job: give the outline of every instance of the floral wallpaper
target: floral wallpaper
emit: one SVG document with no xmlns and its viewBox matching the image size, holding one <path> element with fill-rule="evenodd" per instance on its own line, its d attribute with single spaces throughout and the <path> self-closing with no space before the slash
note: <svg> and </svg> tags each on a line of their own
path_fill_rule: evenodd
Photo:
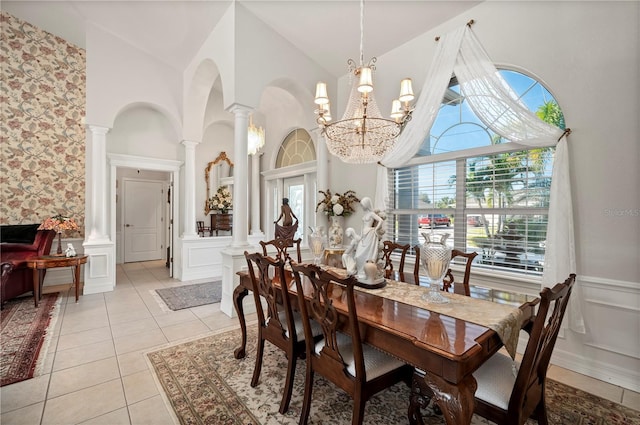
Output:
<svg viewBox="0 0 640 425">
<path fill-rule="evenodd" d="M 81 120 L 85 115 L 86 51 L 5 12 L 0 12 L 0 64 L 1 68 L 0 101 L 0 224 L 37 223 L 57 214 L 76 219 L 80 229 L 67 237 L 82 237 L 84 232 L 85 186 L 85 130 Z"/>
</svg>

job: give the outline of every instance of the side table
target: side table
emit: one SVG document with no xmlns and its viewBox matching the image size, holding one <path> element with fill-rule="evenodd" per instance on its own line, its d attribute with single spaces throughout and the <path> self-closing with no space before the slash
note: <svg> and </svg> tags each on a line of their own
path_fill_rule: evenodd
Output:
<svg viewBox="0 0 640 425">
<path fill-rule="evenodd" d="M 66 267 L 73 267 L 73 283 L 75 286 L 75 299 L 78 303 L 79 295 L 80 271 L 80 265 L 87 263 L 88 257 L 87 255 L 81 255 L 73 257 L 57 256 L 45 256 L 37 257 L 27 260 L 26 263 L 27 267 L 33 269 L 33 285 L 34 303 L 37 308 L 41 296 L 43 280 L 43 270 L 51 268 Z"/>
</svg>

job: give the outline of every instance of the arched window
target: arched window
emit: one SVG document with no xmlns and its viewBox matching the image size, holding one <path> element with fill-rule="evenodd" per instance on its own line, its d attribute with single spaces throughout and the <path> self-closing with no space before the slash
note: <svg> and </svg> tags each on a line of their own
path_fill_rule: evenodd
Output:
<svg viewBox="0 0 640 425">
<path fill-rule="evenodd" d="M 273 222 L 279 216 L 283 198 L 288 198 L 291 209 L 298 219 L 298 231 L 295 237 L 302 237 L 305 245 L 307 240 L 304 236 L 309 224 L 313 225 L 316 187 L 315 175 L 316 171 L 316 154 L 315 145 L 310 135 L 306 130 L 299 128 L 293 130 L 284 138 L 278 151 L 274 170 L 263 173 L 267 184 L 268 201 L 270 206 L 268 210 L 273 217 L 268 218 L 269 227 L 266 231 L 273 235 Z"/>
<path fill-rule="evenodd" d="M 303 129 L 295 129 L 289 133 L 283 141 L 280 147 L 276 161 L 276 168 L 290 166 L 306 162 L 313 161 L 316 159 L 315 148 L 311 137 L 307 131 Z"/>
<path fill-rule="evenodd" d="M 475 266 L 531 275 L 541 275 L 543 266 L 552 166 L 554 147 L 526 149 L 495 134 L 476 115 L 460 93 L 458 82 L 453 77 L 430 133 L 410 166 L 394 169 L 390 174 L 391 221 L 392 233 L 398 242 L 415 244 L 423 242 L 419 236 L 420 232 L 450 233 L 453 237 L 449 241 L 456 249 L 479 252 Z M 519 100 L 540 118 L 561 128 L 565 126 L 562 111 L 551 94 L 540 82 L 518 71 L 502 69 L 499 71 Z"/>
</svg>

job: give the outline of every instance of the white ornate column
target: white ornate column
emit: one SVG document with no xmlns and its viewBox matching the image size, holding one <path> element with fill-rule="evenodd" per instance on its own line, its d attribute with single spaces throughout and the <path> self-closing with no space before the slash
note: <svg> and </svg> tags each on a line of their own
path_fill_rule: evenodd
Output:
<svg viewBox="0 0 640 425">
<path fill-rule="evenodd" d="M 109 214 L 107 201 L 115 188 L 111 188 L 107 178 L 106 135 L 110 129 L 103 126 L 87 125 L 90 133 L 87 139 L 86 162 L 86 197 L 88 201 L 85 217 L 85 240 L 83 244 L 84 254 L 88 255 L 89 259 L 84 269 L 84 285 L 83 294 L 90 294 L 111 291 L 115 288 L 116 281 L 115 272 L 115 243 L 111 240 L 107 221 Z"/>
<path fill-rule="evenodd" d="M 260 211 L 261 205 L 260 201 L 261 197 L 260 184 L 260 159 L 264 152 L 259 151 L 252 155 L 251 156 L 252 160 L 251 205 L 251 235 L 265 235 L 260 228 Z"/>
<path fill-rule="evenodd" d="M 186 140 L 181 142 L 184 146 L 185 153 L 184 176 L 184 198 L 183 235 L 183 239 L 198 239 L 196 227 L 196 189 L 195 149 L 199 142 Z"/>
<path fill-rule="evenodd" d="M 239 284 L 239 279 L 236 272 L 247 266 L 243 251 L 257 250 L 248 243 L 248 120 L 250 108 L 242 105 L 234 104 L 229 111 L 235 115 L 234 126 L 234 174 L 233 197 L 233 229 L 231 246 L 221 252 L 223 264 L 222 281 L 221 311 L 231 317 L 235 317 L 235 311 L 233 305 L 233 291 Z M 245 303 L 245 308 L 250 307 L 252 303 Z"/>
<path fill-rule="evenodd" d="M 233 223 L 232 242 L 231 246 L 235 248 L 240 248 L 249 246 L 247 237 L 248 233 L 248 144 L 248 118 L 251 108 L 240 105 L 234 105 L 228 110 L 235 115 L 234 126 L 234 155 L 236 159 L 234 163 L 233 207 Z"/>
<path fill-rule="evenodd" d="M 90 174 L 88 179 L 91 183 L 90 212 L 89 229 L 87 241 L 101 241 L 108 240 L 106 220 L 107 220 L 107 191 L 103 188 L 108 188 L 108 184 L 106 176 L 106 135 L 110 128 L 91 125 L 89 127 L 91 134 L 91 144 L 86 154 L 89 156 L 87 163 L 87 168 Z"/>
</svg>

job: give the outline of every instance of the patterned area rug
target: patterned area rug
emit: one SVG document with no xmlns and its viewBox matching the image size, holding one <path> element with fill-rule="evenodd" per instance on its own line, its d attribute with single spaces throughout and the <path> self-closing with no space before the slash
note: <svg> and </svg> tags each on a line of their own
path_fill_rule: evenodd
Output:
<svg viewBox="0 0 640 425">
<path fill-rule="evenodd" d="M 11 300 L 4 304 L 1 314 L 0 336 L 1 340 L 0 375 L 0 386 L 7 385 L 32 378 L 38 374 L 36 367 L 44 362 L 44 356 L 38 356 L 42 352 L 46 355 L 48 340 L 47 329 L 55 323 L 59 309 L 59 300 L 58 293 L 44 295 L 37 308 L 34 305 L 33 297 L 24 297 Z"/>
<path fill-rule="evenodd" d="M 220 302 L 221 299 L 222 285 L 221 281 L 203 283 L 187 285 L 169 288 L 157 289 L 155 291 L 165 303 L 169 309 L 174 311 L 209 304 Z"/>
<path fill-rule="evenodd" d="M 260 382 L 256 388 L 251 388 L 249 384 L 252 376 L 255 359 L 256 331 L 255 326 L 248 333 L 247 358 L 239 360 L 234 359 L 233 350 L 240 344 L 240 330 L 235 330 L 175 345 L 147 354 L 154 369 L 156 377 L 181 424 L 298 424 L 304 389 L 304 361 L 298 361 L 290 410 L 283 416 L 278 411 L 286 370 L 286 360 L 284 354 L 270 344 L 266 344 Z M 594 425 L 640 425 L 640 412 L 625 407 L 553 381 L 548 380 L 548 390 L 549 424 Z M 315 376 L 313 395 L 309 424 L 351 424 L 352 403 L 349 396 L 321 377 Z M 364 424 L 408 424 L 407 412 L 409 389 L 404 383 L 399 383 L 370 399 L 366 404 Z M 425 424 L 444 424 L 440 415 L 425 416 Z M 472 424 L 476 425 L 493 423 L 474 415 Z M 532 419 L 527 424 L 537 424 Z"/>
</svg>

